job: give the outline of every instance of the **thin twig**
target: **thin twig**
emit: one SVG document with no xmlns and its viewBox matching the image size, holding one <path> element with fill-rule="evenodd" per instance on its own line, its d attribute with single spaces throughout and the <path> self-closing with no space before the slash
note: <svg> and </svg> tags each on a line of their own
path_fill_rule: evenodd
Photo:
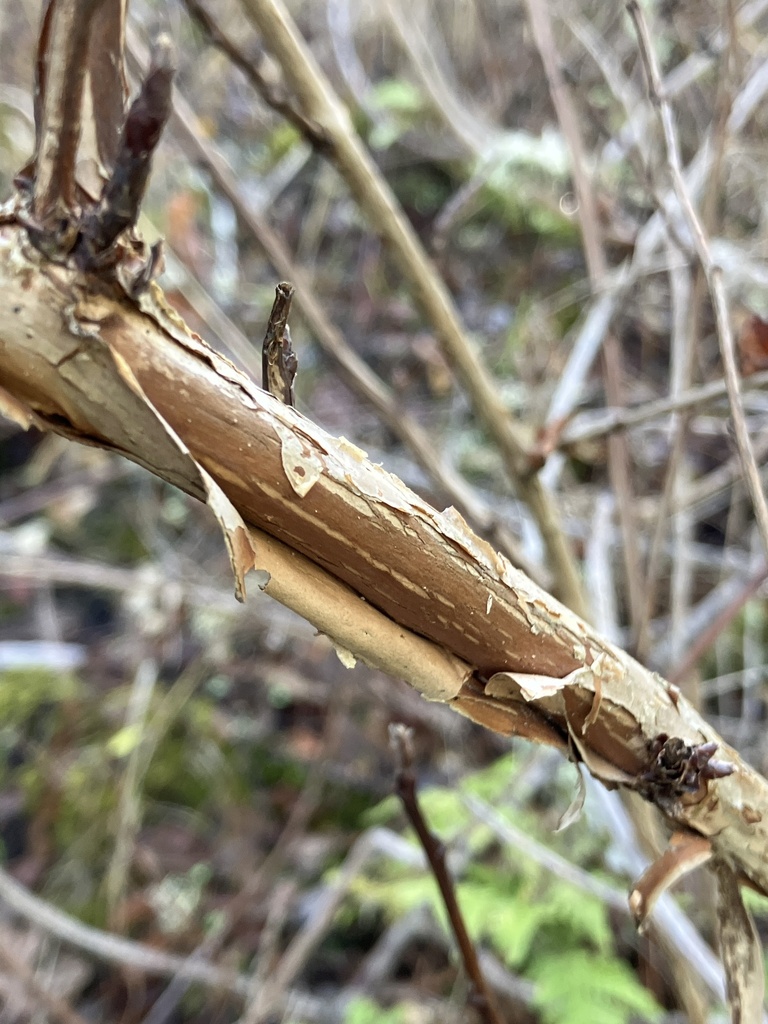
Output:
<svg viewBox="0 0 768 1024">
<path fill-rule="evenodd" d="M 464 968 L 472 988 L 470 1003 L 487 1024 L 502 1024 L 502 1020 L 496 1008 L 492 994 L 480 966 L 475 945 L 468 933 L 458 902 L 453 881 L 447 868 L 444 845 L 431 831 L 421 811 L 416 791 L 416 782 L 413 765 L 412 730 L 402 725 L 390 725 L 390 739 L 396 760 L 395 791 L 412 826 L 417 834 L 440 892 L 461 955 Z"/>
<path fill-rule="evenodd" d="M 261 930 L 258 953 L 251 981 L 251 989 L 239 1024 L 259 1024 L 263 1015 L 262 1007 L 264 996 L 269 990 L 268 981 L 272 970 L 283 925 L 289 916 L 290 906 L 296 895 L 296 882 L 283 880 L 276 885 L 270 896 L 270 904 Z"/>
<path fill-rule="evenodd" d="M 722 271 L 714 262 L 701 221 L 694 207 L 684 178 L 672 110 L 663 93 L 660 73 L 646 20 L 637 0 L 630 0 L 627 9 L 635 24 L 640 52 L 648 79 L 649 97 L 658 114 L 664 134 L 668 166 L 674 189 L 692 236 L 694 247 L 706 277 L 715 314 L 717 333 L 738 450 L 764 551 L 768 554 L 768 508 L 744 415 L 731 321 L 725 290 Z"/>
<path fill-rule="evenodd" d="M 433 109 L 450 128 L 464 150 L 479 160 L 492 146 L 496 132 L 494 126 L 487 121 L 483 111 L 469 107 L 466 97 L 449 82 L 442 70 L 435 53 L 437 28 L 433 25 L 427 33 L 421 27 L 418 16 L 409 3 L 406 7 L 401 0 L 385 0 L 386 15 L 398 42 L 408 55 L 412 72 L 420 84 Z"/>
<path fill-rule="evenodd" d="M 657 269 L 656 251 L 668 235 L 670 230 L 666 196 L 662 196 L 658 209 L 641 228 L 636 238 L 633 257 L 624 263 L 612 274 L 613 284 L 593 303 L 580 332 L 579 341 L 589 333 L 591 343 L 583 354 L 577 341 L 572 354 L 579 359 L 579 372 L 575 375 L 570 366 L 566 367 L 562 377 L 568 386 L 567 394 L 563 394 L 560 387 L 556 388 L 547 416 L 548 421 L 564 419 L 578 402 L 580 387 L 590 369 L 611 319 L 631 288 L 641 276 Z M 734 101 L 726 128 L 730 135 L 737 134 L 759 106 L 768 90 L 768 62 L 759 62 Z M 689 191 L 694 198 L 700 195 L 706 183 L 712 164 L 711 148 L 704 144 L 690 164 L 685 175 Z M 541 474 L 549 486 L 554 487 L 564 460 L 556 456 L 549 460 Z M 665 80 L 670 91 L 679 87 L 680 79 L 675 68 Z M 680 67 L 686 82 L 690 65 L 686 60 Z M 767 0 L 757 0 L 748 17 Z M 747 15 L 745 11 L 741 23 L 746 23 Z M 593 330 L 592 319 L 598 321 Z M 694 79 L 699 72 L 693 68 Z"/>
<path fill-rule="evenodd" d="M 114 935 L 86 925 L 35 896 L 13 879 L 7 872 L 0 868 L 0 900 L 15 912 L 65 943 L 90 954 L 102 961 L 134 969 L 154 976 L 181 976 L 211 987 L 221 988 L 244 996 L 249 990 L 250 979 L 206 962 L 174 955 Z"/>
<path fill-rule="evenodd" d="M 255 904 L 260 895 L 269 885 L 284 862 L 286 851 L 299 834 L 303 832 L 311 816 L 317 809 L 325 780 L 322 773 L 314 772 L 309 774 L 305 785 L 292 807 L 287 821 L 272 849 L 255 871 L 249 870 L 246 878 L 239 890 L 228 902 L 224 912 L 225 918 L 220 927 L 208 934 L 194 951 L 191 958 L 209 961 L 218 954 L 239 923 Z M 157 1000 L 142 1024 L 164 1024 L 173 1014 L 192 982 L 189 978 L 175 977 Z M 335 747 L 341 717 L 332 713 L 329 717 L 330 723 L 331 744 Z M 253 984 L 246 999 L 253 999 Z"/>
<path fill-rule="evenodd" d="M 504 817 L 490 805 L 471 794 L 462 795 L 463 802 L 475 818 L 491 829 L 498 838 L 559 878 L 575 886 L 603 902 L 607 907 L 623 916 L 628 916 L 630 912 L 625 891 L 603 881 L 536 840 Z"/>
<path fill-rule="evenodd" d="M 670 260 L 670 288 L 673 305 L 671 391 L 673 395 L 691 383 L 707 288 L 707 280 L 702 265 L 698 265 L 691 290 L 687 267 L 676 267 L 677 260 Z M 645 616 L 636 635 L 636 656 L 643 660 L 650 638 L 647 628 L 654 607 L 661 560 L 661 550 L 670 519 L 670 510 L 673 504 L 680 504 L 689 472 L 684 455 L 691 417 L 678 415 L 673 418 L 672 438 L 646 577 L 646 599 Z M 730 0 L 724 10 L 725 31 L 727 43 L 721 66 L 726 72 L 718 76 L 715 123 L 711 133 L 712 167 L 703 196 L 701 219 L 705 234 L 711 236 L 715 229 L 727 132 L 726 128 L 732 104 L 731 77 L 726 71 L 733 64 L 733 52 L 736 44 L 734 11 Z M 686 592 L 690 590 L 690 572 L 684 549 L 686 545 L 675 546 L 671 577 L 671 603 L 672 609 L 671 642 L 674 650 L 681 634 Z M 674 529 L 681 537 L 686 523 L 691 527 L 690 517 L 684 513 L 674 517 Z M 681 284 L 685 279 L 684 298 L 679 295 Z M 676 249 L 675 243 L 670 239 L 669 248 Z"/>
<path fill-rule="evenodd" d="M 628 408 L 606 408 L 595 414 L 590 413 L 582 414 L 564 429 L 557 444 L 560 449 L 584 442 L 598 439 L 615 431 L 630 430 L 652 420 L 661 418 L 670 414 L 700 409 L 727 396 L 727 382 L 722 379 L 681 391 L 676 395 L 672 395 Z M 742 391 L 764 389 L 768 384 L 768 371 L 761 371 L 744 379 L 742 383 Z"/>
<path fill-rule="evenodd" d="M 608 269 L 593 187 L 588 175 L 585 151 L 579 127 L 579 117 L 563 74 L 551 24 L 548 6 L 535 0 L 526 0 L 529 21 L 536 46 L 543 64 L 551 99 L 569 152 L 571 169 L 577 200 L 577 210 L 590 285 L 593 294 L 599 294 L 606 280 Z M 611 484 L 616 496 L 622 539 L 622 551 L 625 567 L 625 583 L 631 619 L 634 626 L 641 618 L 643 606 L 643 584 L 636 537 L 635 503 L 630 472 L 631 460 L 626 438 L 621 435 L 611 435 L 608 440 L 608 467 Z M 608 402 L 615 406 L 623 406 L 622 367 L 621 353 L 615 333 L 608 328 L 603 335 L 602 346 L 603 375 Z"/>
<path fill-rule="evenodd" d="M 36 974 L 22 958 L 18 956 L 4 943 L 0 943 L 0 966 L 4 967 L 9 976 L 21 983 L 31 999 L 38 1003 L 47 1017 L 62 1024 L 87 1024 L 86 1019 L 78 1013 L 62 998 L 49 991 L 42 983 Z"/>
<path fill-rule="evenodd" d="M 141 823 L 142 807 L 142 781 L 149 764 L 146 754 L 146 722 L 158 675 L 158 666 L 154 659 L 146 658 L 140 662 L 134 677 L 123 728 L 137 733 L 137 737 L 122 774 L 116 817 L 115 840 L 105 879 L 105 892 L 109 924 L 122 931 L 118 910 L 125 893 L 130 865 L 134 854 L 135 840 Z"/>
<path fill-rule="evenodd" d="M 182 0 L 190 15 L 203 31 L 212 45 L 226 55 L 233 65 L 239 69 L 253 86 L 267 105 L 280 114 L 296 128 L 300 133 L 317 151 L 322 153 L 327 149 L 329 140 L 321 127 L 303 114 L 293 101 L 284 86 L 274 84 L 262 70 L 258 56 L 249 58 L 198 0 Z"/>
<path fill-rule="evenodd" d="M 689 415 L 678 414 L 673 417 L 670 452 L 665 470 L 663 485 L 647 559 L 643 607 L 640 617 L 634 624 L 634 653 L 642 662 L 646 658 L 651 639 L 649 627 L 655 608 L 665 540 L 669 527 L 671 506 L 684 492 L 682 476 L 686 476 L 685 449 L 688 432 Z M 690 273 L 687 267 L 676 265 L 677 261 L 671 261 L 669 275 L 672 306 L 672 325 L 671 392 L 673 396 L 685 385 L 690 383 L 693 358 L 688 310 L 691 296 Z M 673 633 L 677 636 L 680 630 L 674 628 L 679 622 L 673 606 Z M 679 515 L 674 518 L 678 527 L 681 518 L 689 518 Z M 674 577 L 677 562 L 673 570 Z"/>
<path fill-rule="evenodd" d="M 379 837 L 376 830 L 370 830 L 357 839 L 347 855 L 336 878 L 326 888 L 311 917 L 289 944 L 264 986 L 259 1001 L 259 1019 L 264 1019 L 276 1010 L 288 989 L 330 927 L 341 903 L 351 884 L 361 873 L 373 853 L 379 849 Z"/>
<path fill-rule="evenodd" d="M 684 654 L 671 668 L 667 675 L 668 681 L 673 684 L 683 683 L 702 656 L 707 651 L 741 611 L 745 605 L 759 590 L 768 577 L 768 564 L 763 563 L 746 582 L 735 597 L 723 611 L 712 620 Z"/>
<path fill-rule="evenodd" d="M 138 94 L 127 114 L 120 137 L 114 169 L 106 185 L 99 206 L 85 221 L 83 229 L 91 256 L 95 257 L 109 249 L 123 231 L 136 225 L 149 178 L 154 152 L 172 109 L 172 85 L 175 72 L 175 52 L 169 37 L 162 35 L 153 44 L 149 69 Z"/>
</svg>

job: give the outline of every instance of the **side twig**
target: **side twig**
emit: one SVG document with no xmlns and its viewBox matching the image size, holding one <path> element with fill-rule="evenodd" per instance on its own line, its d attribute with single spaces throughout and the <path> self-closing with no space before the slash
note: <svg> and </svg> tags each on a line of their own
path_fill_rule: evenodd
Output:
<svg viewBox="0 0 768 1024">
<path fill-rule="evenodd" d="M 571 170 L 577 199 L 578 215 L 590 287 L 593 294 L 598 295 L 606 285 L 608 269 L 594 191 L 588 172 L 585 149 L 579 128 L 579 117 L 563 74 L 547 5 L 534 0 L 526 0 L 532 35 L 544 68 L 550 95 L 570 157 Z M 636 541 L 637 530 L 629 448 L 626 437 L 612 434 L 608 439 L 608 467 L 611 484 L 616 497 L 625 569 L 626 592 L 632 624 L 636 625 L 641 614 L 643 589 L 642 574 Z M 624 404 L 621 351 L 615 333 L 608 328 L 602 338 L 602 366 L 606 395 L 610 405 L 619 406 Z"/>
<path fill-rule="evenodd" d="M 480 966 L 476 948 L 468 933 L 458 902 L 453 882 L 447 867 L 444 846 L 430 829 L 421 811 L 416 791 L 416 782 L 413 765 L 412 731 L 401 724 L 390 725 L 390 740 L 396 757 L 395 791 L 411 824 L 416 832 L 440 891 L 471 987 L 470 1003 L 476 1010 L 485 1024 L 502 1024 L 502 1020 L 496 1007 L 489 987 Z"/>
<path fill-rule="evenodd" d="M 272 82 L 262 70 L 262 61 L 249 57 L 229 36 L 207 10 L 199 0 L 183 0 L 190 15 L 209 39 L 211 44 L 225 54 L 234 66 L 238 68 L 251 83 L 267 105 L 280 114 L 296 128 L 304 138 L 308 140 L 317 152 L 323 152 L 327 149 L 329 141 L 322 128 L 315 122 L 303 115 L 294 102 L 283 85 Z"/>
<path fill-rule="evenodd" d="M 275 298 L 269 318 L 262 351 L 263 371 L 262 387 L 284 404 L 294 406 L 294 381 L 298 367 L 297 357 L 293 350 L 288 320 L 294 288 L 287 281 L 277 285 Z"/>
<path fill-rule="evenodd" d="M 105 188 L 99 205 L 86 221 L 84 231 L 90 249 L 97 254 L 108 250 L 124 230 L 136 224 L 148 182 L 153 155 L 171 111 L 172 103 L 172 85 L 175 72 L 175 60 L 173 47 L 169 37 L 162 35 L 153 44 L 149 71 L 125 119 L 113 172 Z"/>
</svg>

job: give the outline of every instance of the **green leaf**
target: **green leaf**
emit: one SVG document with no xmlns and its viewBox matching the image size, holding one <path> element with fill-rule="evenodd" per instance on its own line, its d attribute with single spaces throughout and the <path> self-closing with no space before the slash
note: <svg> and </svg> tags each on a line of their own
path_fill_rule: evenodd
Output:
<svg viewBox="0 0 768 1024">
<path fill-rule="evenodd" d="M 546 901 L 548 905 L 547 923 L 555 925 L 560 937 L 566 927 L 574 943 L 585 942 L 594 946 L 597 951 L 607 954 L 612 948 L 612 935 L 605 906 L 600 900 L 565 882 L 557 881 L 547 891 Z"/>
<path fill-rule="evenodd" d="M 544 1024 L 628 1024 L 629 1019 L 638 1017 L 647 1021 L 657 1021 L 661 1015 L 661 1010 L 651 995 L 639 982 L 631 970 L 621 961 L 576 951 L 542 958 L 531 969 L 530 976 L 536 983 L 534 1003 L 541 1013 Z"/>
<path fill-rule="evenodd" d="M 107 752 L 112 756 L 119 759 L 128 756 L 141 741 L 144 731 L 143 727 L 141 723 L 132 723 L 120 729 L 109 738 L 106 744 Z"/>
<path fill-rule="evenodd" d="M 547 905 L 536 899 L 523 899 L 508 890 L 504 891 L 497 886 L 466 882 L 457 886 L 457 898 L 469 932 L 475 942 L 485 937 L 489 939 L 508 965 L 518 967 L 525 961 L 529 954 L 534 940 L 548 913 Z"/>
<path fill-rule="evenodd" d="M 407 114 L 416 114 L 422 111 L 424 103 L 420 90 L 412 83 L 402 78 L 387 78 L 377 83 L 372 90 L 371 99 L 371 106 L 380 111 L 395 112 Z"/>
<path fill-rule="evenodd" d="M 404 1024 L 405 1018 L 403 1010 L 397 1007 L 385 1011 L 375 1002 L 364 997 L 360 997 L 351 1000 L 347 1006 L 344 1018 L 344 1024 Z"/>
</svg>

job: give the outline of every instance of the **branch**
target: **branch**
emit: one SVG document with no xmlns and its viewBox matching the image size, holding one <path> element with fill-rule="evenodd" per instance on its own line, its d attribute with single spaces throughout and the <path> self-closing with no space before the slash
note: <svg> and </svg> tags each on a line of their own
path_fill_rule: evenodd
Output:
<svg viewBox="0 0 768 1024">
<path fill-rule="evenodd" d="M 104 0 L 49 0 L 44 25 L 51 28 L 41 34 L 41 51 L 38 61 L 38 106 L 39 116 L 34 197 L 34 214 L 42 225 L 66 218 L 74 209 L 76 200 L 75 167 L 81 131 L 83 89 L 87 70 L 88 43 L 93 19 Z"/>
<path fill-rule="evenodd" d="M 467 930 L 457 898 L 454 883 L 447 866 L 444 845 L 431 830 L 421 811 L 416 789 L 416 780 L 413 767 L 413 731 L 402 725 L 390 725 L 390 740 L 396 758 L 395 791 L 400 800 L 407 817 L 418 837 L 440 892 L 471 988 L 469 1004 L 473 1006 L 486 1024 L 502 1024 L 488 984 L 481 969 L 476 948 Z"/>
<path fill-rule="evenodd" d="M 564 76 L 556 47 L 547 5 L 536 0 L 525 0 L 532 34 L 544 68 L 550 95 L 569 153 L 583 247 L 591 291 L 597 296 L 605 284 L 608 270 L 594 192 L 587 170 L 585 149 L 579 128 L 579 117 Z M 630 471 L 631 459 L 627 440 L 623 435 L 613 434 L 608 437 L 608 467 L 611 486 L 616 496 L 622 539 L 626 591 L 632 626 L 636 627 L 642 615 L 644 582 L 636 540 L 637 528 L 633 487 Z M 603 375 L 607 401 L 611 406 L 624 405 L 622 355 L 615 333 L 607 329 L 602 339 Z"/>
<path fill-rule="evenodd" d="M 354 130 L 348 113 L 334 92 L 280 0 L 242 0 L 249 18 L 259 29 L 310 119 L 320 125 L 329 139 L 329 155 L 359 203 L 364 214 L 387 244 L 441 343 L 447 359 L 466 390 L 477 417 L 499 448 L 509 479 L 537 522 L 563 599 L 573 610 L 586 615 L 586 602 L 576 561 L 562 530 L 553 499 L 533 470 L 527 445 L 502 400 L 499 390 L 469 339 L 450 294 L 386 182 Z"/>
<path fill-rule="evenodd" d="M 227 56 L 233 65 L 239 69 L 257 91 L 266 104 L 290 122 L 318 153 L 325 153 L 328 147 L 329 139 L 319 125 L 304 116 L 292 99 L 283 85 L 272 82 L 262 68 L 263 60 L 248 57 L 226 33 L 221 26 L 198 0 L 183 0 L 192 19 L 197 23 L 208 38 L 211 44 Z"/>
<path fill-rule="evenodd" d="M 187 978 L 195 982 L 243 996 L 248 992 L 249 978 L 195 957 L 182 957 L 88 926 L 31 893 L 0 867 L 0 899 L 16 913 L 47 933 L 67 944 L 91 955 L 103 962 L 111 963 L 149 975 Z"/>
<path fill-rule="evenodd" d="M 728 390 L 725 380 L 716 380 L 703 385 L 689 388 L 678 393 L 626 408 L 608 408 L 583 414 L 565 427 L 554 445 L 555 449 L 563 449 L 600 438 L 615 431 L 629 430 L 652 420 L 665 417 L 672 413 L 691 412 L 701 412 L 706 406 L 727 396 Z M 768 371 L 763 370 L 744 379 L 742 386 L 743 391 L 763 389 L 768 385 Z"/>
<path fill-rule="evenodd" d="M 428 475 L 441 496 L 455 506 L 470 523 L 475 531 L 489 539 L 517 565 L 540 582 L 542 574 L 538 565 L 528 558 L 499 515 L 482 501 L 441 454 L 434 441 L 415 418 L 402 408 L 392 390 L 362 359 L 331 320 L 315 292 L 309 276 L 293 259 L 283 239 L 245 194 L 222 152 L 205 134 L 183 95 L 177 93 L 172 118 L 173 131 L 182 147 L 192 159 L 199 160 L 207 169 L 216 185 L 233 206 L 243 226 L 263 249 L 280 276 L 294 284 L 296 303 L 301 309 L 312 337 L 337 366 L 346 384 L 373 407 L 390 430 L 399 437 Z M 131 39 L 127 51 L 140 66 L 143 58 L 136 39 Z"/>
<path fill-rule="evenodd" d="M 768 892 L 768 783 L 733 752 L 677 691 L 609 643 L 476 536 L 452 509 L 439 513 L 344 439 L 338 439 L 262 390 L 186 328 L 153 285 L 132 301 L 109 278 L 53 263 L 29 245 L 24 228 L 8 222 L 0 227 L 0 288 L 8 314 L 0 322 L 0 406 L 21 421 L 126 455 L 171 483 L 208 502 L 223 528 L 239 578 L 252 566 L 262 589 L 309 620 L 337 645 L 347 665 L 355 656 L 402 678 L 431 699 L 449 701 L 456 710 L 498 732 L 523 736 L 568 751 L 602 782 L 641 791 L 676 824 L 711 838 L 714 855 L 733 864 L 760 889 Z M 653 775 L 661 736 L 679 739 L 685 748 L 715 743 L 718 760 L 736 767 L 729 777 L 675 781 L 673 764 L 658 786 Z"/>
<path fill-rule="evenodd" d="M 85 221 L 83 231 L 89 255 L 94 259 L 109 250 L 122 232 L 136 224 L 148 182 L 154 152 L 172 110 L 172 85 L 175 72 L 175 61 L 172 43 L 167 36 L 160 36 L 153 45 L 150 67 L 139 92 L 126 116 L 116 153 L 114 168 L 104 190 L 99 205 Z"/>
<path fill-rule="evenodd" d="M 664 134 L 668 167 L 675 193 L 691 233 L 695 250 L 705 275 L 715 315 L 718 339 L 733 422 L 736 441 L 764 552 L 768 555 L 768 508 L 745 419 L 735 352 L 733 333 L 721 268 L 715 264 L 702 223 L 695 209 L 684 178 L 672 110 L 664 94 L 660 74 L 647 23 L 637 0 L 630 0 L 627 9 L 635 24 L 641 57 L 647 74 L 650 100 L 657 112 Z"/>
</svg>

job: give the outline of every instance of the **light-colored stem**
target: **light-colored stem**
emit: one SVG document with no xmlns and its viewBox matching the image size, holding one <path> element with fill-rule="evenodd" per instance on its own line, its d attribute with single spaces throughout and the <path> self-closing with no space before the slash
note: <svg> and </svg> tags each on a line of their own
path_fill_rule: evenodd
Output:
<svg viewBox="0 0 768 1024">
<path fill-rule="evenodd" d="M 692 236 L 693 244 L 706 278 L 715 315 L 717 334 L 733 421 L 734 433 L 764 552 L 768 555 L 768 508 L 744 414 L 739 373 L 737 367 L 732 322 L 725 292 L 722 270 L 715 264 L 701 220 L 695 209 L 682 172 L 682 165 L 672 109 L 663 92 L 660 73 L 646 20 L 637 0 L 630 0 L 628 10 L 636 26 L 641 56 L 646 69 L 651 100 L 658 113 L 664 136 L 668 168 L 673 184 L 674 190 Z"/>
</svg>

